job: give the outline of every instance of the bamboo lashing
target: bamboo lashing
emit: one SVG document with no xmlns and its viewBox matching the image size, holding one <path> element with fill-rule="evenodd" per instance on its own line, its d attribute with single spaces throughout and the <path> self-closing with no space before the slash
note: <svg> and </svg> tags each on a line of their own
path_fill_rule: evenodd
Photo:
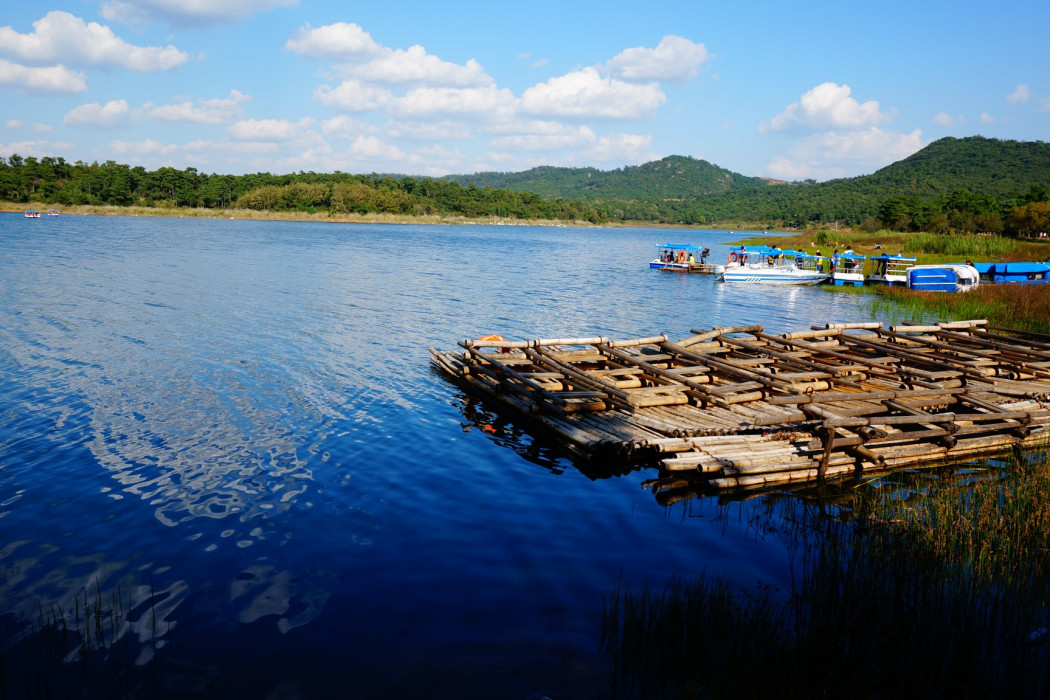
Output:
<svg viewBox="0 0 1050 700">
<path fill-rule="evenodd" d="M 673 343 L 665 333 L 620 340 L 599 336 L 517 340 L 464 340 L 461 354 L 430 350 L 436 367 L 468 389 L 495 399 L 554 435 L 576 456 L 619 461 L 656 460 L 662 476 L 649 482 L 656 493 L 677 489 L 747 488 L 839 478 L 850 473 L 872 473 L 991 453 L 1004 448 L 1034 446 L 1050 440 L 1050 337 L 987 326 L 983 320 L 883 327 L 878 323 L 830 323 L 772 336 L 757 324 L 689 331 L 692 335 Z"/>
</svg>

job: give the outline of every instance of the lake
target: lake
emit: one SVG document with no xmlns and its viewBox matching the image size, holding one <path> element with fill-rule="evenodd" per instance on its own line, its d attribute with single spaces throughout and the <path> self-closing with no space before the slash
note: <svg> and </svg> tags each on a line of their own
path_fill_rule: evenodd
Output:
<svg viewBox="0 0 1050 700">
<path fill-rule="evenodd" d="M 870 299 L 808 287 L 726 286 L 709 275 L 682 275 L 647 269 L 662 242 L 708 245 L 719 262 L 742 232 L 626 228 L 380 225 L 75 216 L 29 219 L 0 213 L 0 565 L 0 622 L 6 688 L 40 687 L 55 696 L 346 698 L 600 698 L 608 694 L 609 661 L 599 648 L 603 604 L 618 581 L 634 590 L 708 573 L 744 588 L 789 585 L 791 556 L 781 539 L 753 527 L 747 503 L 698 499 L 663 507 L 641 483 L 656 473 L 585 474 L 548 443 L 464 394 L 430 367 L 428 346 L 454 350 L 457 340 L 494 333 L 513 339 L 599 335 L 625 338 L 667 333 L 673 338 L 718 325 L 761 323 L 771 332 L 808 328 L 813 322 L 871 320 Z"/>
</svg>

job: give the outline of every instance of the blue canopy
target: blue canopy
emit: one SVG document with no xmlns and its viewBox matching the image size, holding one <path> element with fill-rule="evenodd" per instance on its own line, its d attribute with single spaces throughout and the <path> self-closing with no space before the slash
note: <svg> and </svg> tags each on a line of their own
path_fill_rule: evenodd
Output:
<svg viewBox="0 0 1050 700">
<path fill-rule="evenodd" d="M 857 260 L 866 260 L 867 256 L 858 254 L 852 251 L 840 253 L 836 254 L 840 258 L 852 259 Z M 873 259 L 879 259 L 874 257 L 873 257 Z M 886 255 L 881 257 L 887 257 Z"/>
<path fill-rule="evenodd" d="M 657 244 L 656 247 L 665 249 L 669 248 L 678 250 L 699 251 L 703 250 L 703 248 L 694 246 L 690 244 L 679 244 L 668 243 L 664 244 Z"/>
</svg>

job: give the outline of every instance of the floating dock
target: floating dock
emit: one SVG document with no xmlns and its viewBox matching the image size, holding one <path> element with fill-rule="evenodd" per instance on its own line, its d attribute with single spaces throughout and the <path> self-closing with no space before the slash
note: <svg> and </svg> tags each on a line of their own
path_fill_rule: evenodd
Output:
<svg viewBox="0 0 1050 700">
<path fill-rule="evenodd" d="M 523 340 L 462 340 L 460 352 L 431 350 L 433 363 L 471 393 L 490 399 L 543 428 L 575 456 L 615 467 L 634 461 L 659 467 L 659 477 L 648 482 L 655 491 L 688 488 L 710 490 L 759 488 L 948 463 L 998 453 L 1010 447 L 1038 448 L 1050 443 L 1050 336 L 988 326 L 984 320 L 884 327 L 879 323 L 831 323 L 808 330 L 772 335 L 758 325 L 691 330 L 691 335 L 672 342 L 666 334 L 618 341 L 600 337 Z"/>
</svg>

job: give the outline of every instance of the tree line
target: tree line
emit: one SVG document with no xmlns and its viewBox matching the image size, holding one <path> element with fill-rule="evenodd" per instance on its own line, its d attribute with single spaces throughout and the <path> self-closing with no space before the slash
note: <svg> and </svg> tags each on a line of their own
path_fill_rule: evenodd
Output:
<svg viewBox="0 0 1050 700">
<path fill-rule="evenodd" d="M 605 220 L 599 209 L 588 202 L 546 199 L 532 193 L 468 186 L 440 179 L 335 173 L 302 172 L 282 175 L 259 173 L 240 175 L 205 174 L 192 167 L 180 170 L 166 166 L 153 171 L 109 161 L 98 163 L 68 162 L 60 157 L 22 157 L 16 154 L 0 160 L 0 200 L 19 203 L 39 202 L 51 205 L 95 205 L 206 208 L 237 208 L 275 211 L 330 212 L 334 215 L 376 213 L 555 220 L 581 220 L 599 224 Z"/>
<path fill-rule="evenodd" d="M 545 197 L 529 191 L 464 184 L 453 178 L 422 178 L 373 174 L 314 173 L 223 175 L 166 167 L 151 171 L 110 161 L 102 163 L 66 162 L 62 157 L 0 157 L 0 200 L 19 203 L 39 202 L 50 205 L 96 205 L 266 210 L 280 212 L 328 212 L 333 215 L 356 214 L 426 215 L 604 222 L 614 221 L 696 225 L 747 223 L 765 228 L 819 227 L 833 222 L 847 226 L 940 232 L 991 232 L 1022 236 L 1050 230 L 1050 186 L 1032 184 L 1024 193 L 939 189 L 923 193 L 901 184 L 903 162 L 875 175 L 822 183 L 802 182 L 755 185 L 756 179 L 744 179 L 728 190 L 692 198 L 681 196 L 652 196 L 660 174 L 678 189 L 685 186 L 679 181 L 699 177 L 686 168 L 693 165 L 676 156 L 638 170 L 648 183 L 636 197 L 608 198 Z M 698 165 L 710 193 L 712 178 L 724 178 L 727 172 L 702 162 Z M 617 194 L 630 194 L 618 172 Z M 908 173 L 913 182 L 927 182 L 921 174 Z"/>
</svg>

